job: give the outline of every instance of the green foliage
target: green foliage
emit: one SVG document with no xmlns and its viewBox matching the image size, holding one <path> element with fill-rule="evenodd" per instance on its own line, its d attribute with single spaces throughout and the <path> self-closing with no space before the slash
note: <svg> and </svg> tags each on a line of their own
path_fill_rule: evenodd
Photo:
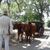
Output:
<svg viewBox="0 0 50 50">
<path fill-rule="evenodd" d="M 35 20 L 39 21 L 38 20 L 40 21 L 41 19 L 39 15 L 37 14 L 36 14 L 33 16 L 34 20 Z"/>
<path fill-rule="evenodd" d="M 19 20 L 22 22 L 27 22 L 36 21 L 40 21 L 41 19 L 39 15 L 38 14 L 34 14 L 30 15 L 29 13 L 29 16 L 23 15 L 25 16 L 20 16 Z"/>
<path fill-rule="evenodd" d="M 18 7 L 16 3 L 16 2 L 12 2 L 10 6 L 10 14 L 11 18 L 16 18 L 16 14 L 19 10 L 18 11 Z"/>
<path fill-rule="evenodd" d="M 29 22 L 36 20 L 41 20 L 42 18 L 43 12 L 46 11 L 47 13 L 48 9 L 48 5 L 47 7 L 48 4 L 43 2 L 46 0 L 12 0 L 9 4 L 11 5 L 8 5 L 8 3 L 1 4 L 1 9 L 4 10 L 9 10 L 9 13 L 11 18 L 16 19 L 17 15 L 17 13 L 21 13 L 21 12 L 25 11 L 25 15 L 24 16 L 20 16 L 20 14 L 18 19 L 21 21 L 25 21 L 23 22 L 31 21 Z M 41 15 L 38 14 L 42 13 L 41 14 Z M 9 9 L 8 8 L 9 6 Z"/>
<path fill-rule="evenodd" d="M 18 20 L 20 20 L 22 22 L 27 22 L 28 18 L 27 16 L 20 16 Z"/>
<path fill-rule="evenodd" d="M 16 3 L 17 2 L 12 2 L 10 6 L 10 10 L 15 12 L 18 11 L 18 7 Z"/>
<path fill-rule="evenodd" d="M 9 9 L 10 13 L 9 11 L 10 15 L 11 18 L 16 18 L 16 14 L 19 10 L 18 11 L 18 7 L 16 3 L 17 2 L 11 2 Z M 1 5 L 1 9 L 2 11 L 7 10 L 8 12 L 8 7 L 7 3 L 2 3 Z"/>
<path fill-rule="evenodd" d="M 4 12 L 4 10 L 8 10 L 8 7 L 6 3 L 5 4 L 1 4 L 1 8 Z"/>
<path fill-rule="evenodd" d="M 49 5 L 50 4 L 50 0 L 48 0 Z"/>
</svg>

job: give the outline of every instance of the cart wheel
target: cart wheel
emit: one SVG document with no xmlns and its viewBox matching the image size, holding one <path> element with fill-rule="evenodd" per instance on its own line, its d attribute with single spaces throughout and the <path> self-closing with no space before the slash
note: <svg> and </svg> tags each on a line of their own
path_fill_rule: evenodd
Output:
<svg viewBox="0 0 50 50">
<path fill-rule="evenodd" d="M 45 29 L 41 27 L 39 31 L 39 36 L 43 36 L 44 30 Z"/>
</svg>

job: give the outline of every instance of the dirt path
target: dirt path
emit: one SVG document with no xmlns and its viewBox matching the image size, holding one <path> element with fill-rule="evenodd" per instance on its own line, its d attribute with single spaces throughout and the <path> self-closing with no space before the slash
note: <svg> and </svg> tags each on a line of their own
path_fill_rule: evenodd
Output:
<svg viewBox="0 0 50 50">
<path fill-rule="evenodd" d="M 50 50 L 50 31 L 45 31 L 44 34 L 45 35 L 40 38 L 36 38 L 30 43 L 32 44 L 24 43 L 19 43 L 15 46 L 11 45 L 13 46 L 10 46 L 10 50 Z"/>
</svg>

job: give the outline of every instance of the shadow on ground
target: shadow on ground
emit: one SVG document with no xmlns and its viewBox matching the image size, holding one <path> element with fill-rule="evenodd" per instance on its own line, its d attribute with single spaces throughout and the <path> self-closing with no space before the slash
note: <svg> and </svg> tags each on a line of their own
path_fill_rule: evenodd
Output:
<svg viewBox="0 0 50 50">
<path fill-rule="evenodd" d="M 33 50 L 35 48 L 37 50 L 35 46 L 40 44 L 41 42 L 39 40 L 35 40 L 35 39 L 30 43 L 32 44 L 26 43 L 19 43 L 15 46 L 9 46 L 11 47 L 10 50 Z"/>
<path fill-rule="evenodd" d="M 25 43 L 18 43 L 14 46 L 15 45 L 10 46 L 10 50 L 50 50 L 50 36 L 46 34 L 47 35 L 44 35 L 40 37 L 39 36 L 36 40 L 36 38 L 32 40 L 31 44 L 27 43 L 23 42 Z M 48 32 L 48 34 L 49 34 L 49 33 Z M 49 40 L 49 41 L 48 42 L 48 40 Z"/>
<path fill-rule="evenodd" d="M 44 35 L 39 38 L 45 39 L 48 39 L 49 35 Z"/>
</svg>

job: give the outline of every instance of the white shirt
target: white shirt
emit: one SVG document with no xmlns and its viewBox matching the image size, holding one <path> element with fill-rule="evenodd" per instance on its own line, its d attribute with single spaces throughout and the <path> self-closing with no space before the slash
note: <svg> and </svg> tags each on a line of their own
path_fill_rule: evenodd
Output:
<svg viewBox="0 0 50 50">
<path fill-rule="evenodd" d="M 7 16 L 1 16 L 0 19 L 0 34 L 8 34 L 9 24 L 10 26 L 10 33 L 12 33 L 13 27 L 11 19 Z"/>
</svg>

